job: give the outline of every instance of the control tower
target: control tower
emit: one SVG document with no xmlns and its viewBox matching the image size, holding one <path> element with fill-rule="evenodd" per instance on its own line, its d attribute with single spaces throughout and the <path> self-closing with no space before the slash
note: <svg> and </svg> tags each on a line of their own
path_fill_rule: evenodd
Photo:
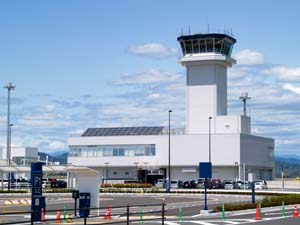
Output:
<svg viewBox="0 0 300 225">
<path fill-rule="evenodd" d="M 240 125 L 242 121 L 238 121 L 234 124 L 226 118 L 221 116 L 227 116 L 227 69 L 237 62 L 231 57 L 233 47 L 237 40 L 228 35 L 224 34 L 211 33 L 209 34 L 198 34 L 182 36 L 177 38 L 181 46 L 183 56 L 178 62 L 187 68 L 187 97 L 186 101 L 187 107 L 186 126 L 187 134 L 199 134 L 208 133 L 208 120 L 210 116 L 213 122 L 212 133 L 216 133 L 222 124 L 228 128 L 235 126 L 236 130 L 228 129 L 232 132 L 237 133 L 242 133 L 244 129 Z M 247 126 L 246 133 L 250 133 L 250 118 Z M 217 124 L 217 119 L 222 120 Z M 235 120 L 241 120 L 241 118 L 235 118 Z M 224 133 L 224 129 L 222 129 L 222 133 Z"/>
</svg>

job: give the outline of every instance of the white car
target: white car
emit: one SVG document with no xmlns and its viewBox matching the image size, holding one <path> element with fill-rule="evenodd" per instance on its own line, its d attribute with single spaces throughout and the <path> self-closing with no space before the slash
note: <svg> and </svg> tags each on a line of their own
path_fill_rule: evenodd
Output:
<svg viewBox="0 0 300 225">
<path fill-rule="evenodd" d="M 234 186 L 233 181 L 224 181 L 224 189 L 231 190 L 235 189 L 234 188 Z"/>
<path fill-rule="evenodd" d="M 266 181 L 262 180 L 259 180 L 255 181 L 255 189 L 262 190 L 267 189 L 267 185 Z"/>
<path fill-rule="evenodd" d="M 171 180 L 171 182 L 170 186 L 172 189 L 176 188 L 174 189 L 178 188 L 182 188 L 183 186 L 183 181 L 179 180 Z"/>
<path fill-rule="evenodd" d="M 160 188 L 165 188 L 166 186 L 166 179 L 158 179 L 157 184 L 156 182 L 155 187 Z"/>
</svg>

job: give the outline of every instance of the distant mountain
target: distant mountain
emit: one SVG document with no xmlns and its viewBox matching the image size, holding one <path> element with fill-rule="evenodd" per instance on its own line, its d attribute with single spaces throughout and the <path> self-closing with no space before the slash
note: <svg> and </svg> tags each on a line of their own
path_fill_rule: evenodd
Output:
<svg viewBox="0 0 300 225">
<path fill-rule="evenodd" d="M 284 156 L 276 156 L 275 159 L 275 177 L 281 177 L 282 171 L 284 172 L 285 177 L 291 178 L 300 177 L 300 158 L 299 160 L 298 156 L 292 156 L 288 157 Z"/>
<path fill-rule="evenodd" d="M 58 151 L 51 153 L 48 154 L 54 157 L 56 157 L 62 155 L 66 153 L 68 153 L 68 151 L 63 150 L 59 151 Z"/>
<path fill-rule="evenodd" d="M 43 152 L 38 152 L 38 154 L 40 158 L 41 161 L 45 161 L 47 156 L 48 156 L 48 161 L 51 162 L 58 162 L 62 165 L 68 164 L 67 163 L 68 152 L 65 152 L 59 155 L 55 156 L 53 156 Z"/>
</svg>

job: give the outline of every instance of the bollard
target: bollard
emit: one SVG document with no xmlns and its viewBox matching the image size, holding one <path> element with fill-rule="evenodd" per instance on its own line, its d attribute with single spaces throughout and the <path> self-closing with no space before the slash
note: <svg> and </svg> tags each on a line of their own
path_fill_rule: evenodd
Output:
<svg viewBox="0 0 300 225">
<path fill-rule="evenodd" d="M 45 215 L 44 208 L 42 208 L 41 213 L 41 222 L 45 222 Z"/>
<path fill-rule="evenodd" d="M 60 211 L 58 208 L 56 215 L 56 223 L 60 223 L 61 222 L 60 217 Z"/>
<path fill-rule="evenodd" d="M 225 219 L 225 208 L 223 203 L 222 205 L 222 221 L 226 220 Z"/>
<path fill-rule="evenodd" d="M 282 217 L 285 217 L 285 208 L 284 201 L 282 201 Z"/>
<path fill-rule="evenodd" d="M 140 223 L 143 223 L 143 210 L 144 209 L 140 208 Z"/>
<path fill-rule="evenodd" d="M 182 222 L 182 207 L 180 205 L 179 210 L 179 222 Z"/>
<path fill-rule="evenodd" d="M 64 207 L 64 212 L 63 219 L 63 223 L 66 223 L 67 222 L 66 213 L 66 207 Z"/>
<path fill-rule="evenodd" d="M 260 213 L 261 215 L 261 202 L 259 202 L 259 207 Z"/>
<path fill-rule="evenodd" d="M 255 220 L 261 220 L 261 216 L 258 204 L 257 203 L 256 212 Z"/>
<path fill-rule="evenodd" d="M 67 223 L 72 223 L 73 221 L 72 222 L 72 217 L 71 213 L 68 214 Z"/>
</svg>

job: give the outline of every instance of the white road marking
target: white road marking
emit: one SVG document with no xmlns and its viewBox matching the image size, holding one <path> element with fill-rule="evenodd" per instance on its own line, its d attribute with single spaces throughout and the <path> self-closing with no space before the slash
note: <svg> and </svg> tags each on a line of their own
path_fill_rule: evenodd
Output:
<svg viewBox="0 0 300 225">
<path fill-rule="evenodd" d="M 239 224 L 239 222 L 229 221 L 225 220 L 221 222 L 223 222 L 229 224 Z"/>
<path fill-rule="evenodd" d="M 197 224 L 206 225 L 217 225 L 215 224 L 203 221 L 186 221 L 188 222 Z"/>
</svg>

